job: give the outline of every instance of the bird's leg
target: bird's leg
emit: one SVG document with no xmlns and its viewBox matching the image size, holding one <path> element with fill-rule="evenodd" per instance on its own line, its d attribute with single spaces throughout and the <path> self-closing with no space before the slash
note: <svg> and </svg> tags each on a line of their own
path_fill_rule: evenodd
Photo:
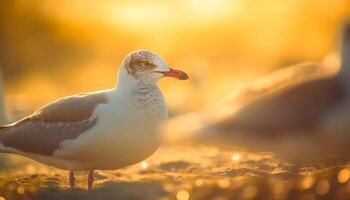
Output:
<svg viewBox="0 0 350 200">
<path fill-rule="evenodd" d="M 75 187 L 75 182 L 74 171 L 69 171 L 69 179 L 70 187 L 73 188 Z"/>
<path fill-rule="evenodd" d="M 88 190 L 92 190 L 93 186 L 94 178 L 94 170 L 89 170 L 88 175 Z"/>
</svg>

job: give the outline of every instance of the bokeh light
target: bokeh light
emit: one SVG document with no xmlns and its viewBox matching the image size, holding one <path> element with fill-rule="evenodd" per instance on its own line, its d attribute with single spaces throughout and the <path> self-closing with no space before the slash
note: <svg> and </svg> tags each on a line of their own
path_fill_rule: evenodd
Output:
<svg viewBox="0 0 350 200">
<path fill-rule="evenodd" d="M 305 190 L 309 189 L 314 185 L 315 181 L 314 177 L 310 176 L 305 176 L 307 177 L 302 177 L 299 182 L 298 188 L 301 190 Z"/>
<path fill-rule="evenodd" d="M 342 169 L 338 174 L 337 179 L 339 183 L 345 183 L 349 180 L 350 174 L 349 170 L 347 169 Z"/>
<path fill-rule="evenodd" d="M 326 180 L 321 180 L 321 181 L 317 183 L 316 190 L 317 194 L 322 195 L 324 195 L 328 193 L 330 189 L 330 185 L 328 181 Z"/>
<path fill-rule="evenodd" d="M 170 116 L 202 109 L 244 84 L 273 71 L 293 64 L 308 61 L 319 61 L 338 48 L 339 29 L 344 22 L 350 20 L 350 0 L 295 0 L 291 1 L 269 0 L 184 0 L 172 1 L 156 0 L 151 2 L 143 0 L 127 1 L 108 0 L 104 1 L 95 0 L 55 1 L 12 0 L 0 2 L 0 121 L 5 122 L 5 118 L 1 114 L 6 114 L 7 122 L 11 122 L 28 114 L 43 105 L 60 97 L 77 93 L 111 88 L 115 86 L 119 66 L 126 54 L 135 49 L 148 49 L 156 52 L 163 57 L 169 66 L 186 71 L 192 78 L 188 81 L 161 80 L 160 85 L 170 111 Z M 229 199 L 263 199 L 267 196 L 273 199 L 288 199 L 293 198 L 307 200 L 325 198 L 333 192 L 346 197 L 350 194 L 350 172 L 346 165 L 338 172 L 338 168 L 332 171 L 332 178 L 313 175 L 323 163 L 317 163 L 315 168 L 309 169 L 312 173 L 303 174 L 286 163 L 270 156 L 209 145 L 201 149 L 190 145 L 187 149 L 179 144 L 175 151 L 168 151 L 172 146 L 166 147 L 154 157 L 128 168 L 96 175 L 97 183 L 103 189 L 104 185 L 110 186 L 109 181 L 114 180 L 113 189 L 125 183 L 142 188 L 144 195 L 154 192 L 158 195 L 168 194 L 170 199 L 184 200 L 205 198 L 218 200 Z M 21 161 L 11 158 L 0 164 L 13 162 L 17 168 L 9 168 L 7 164 L 1 167 L 7 170 L 13 170 L 15 175 L 0 174 L 0 200 L 12 200 L 13 195 L 34 195 L 52 186 L 45 188 L 40 184 L 56 184 L 65 189 L 57 191 L 66 194 L 67 181 L 61 177 L 65 172 L 28 161 Z M 183 126 L 195 129 L 207 120 L 194 120 L 190 114 L 186 124 L 172 128 L 174 132 L 179 132 Z M 228 108 L 223 108 L 220 116 L 207 116 L 211 119 L 218 118 L 233 112 Z M 87 186 L 78 181 L 78 189 Z"/>
<path fill-rule="evenodd" d="M 190 195 L 187 191 L 183 190 L 182 190 L 178 192 L 176 196 L 177 200 L 189 200 L 190 196 Z"/>
<path fill-rule="evenodd" d="M 236 153 L 232 155 L 232 160 L 237 162 L 240 161 L 241 157 L 240 154 Z"/>
<path fill-rule="evenodd" d="M 140 164 L 142 169 L 144 169 L 144 170 L 148 168 L 149 166 L 147 162 L 146 161 L 142 161 L 144 162 L 140 162 L 142 163 Z"/>
</svg>

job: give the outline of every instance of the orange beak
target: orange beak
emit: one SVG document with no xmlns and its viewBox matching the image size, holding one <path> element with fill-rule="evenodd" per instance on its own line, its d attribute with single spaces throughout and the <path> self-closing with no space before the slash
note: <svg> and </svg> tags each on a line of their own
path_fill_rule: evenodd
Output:
<svg viewBox="0 0 350 200">
<path fill-rule="evenodd" d="M 170 77 L 172 77 L 176 78 L 180 80 L 188 80 L 189 78 L 189 77 L 185 72 L 178 70 L 170 68 L 169 67 L 170 71 L 162 72 L 164 71 L 159 72 L 161 73 L 165 76 Z"/>
</svg>

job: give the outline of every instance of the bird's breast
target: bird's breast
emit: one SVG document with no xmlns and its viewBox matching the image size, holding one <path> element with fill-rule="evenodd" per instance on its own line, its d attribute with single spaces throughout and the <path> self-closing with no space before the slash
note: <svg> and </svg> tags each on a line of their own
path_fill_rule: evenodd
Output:
<svg viewBox="0 0 350 200">
<path fill-rule="evenodd" d="M 131 91 L 130 96 L 131 102 L 137 111 L 138 112 L 145 115 L 148 119 L 149 120 L 160 120 L 167 119 L 168 117 L 168 110 L 162 94 L 158 86 L 151 84 L 144 84 L 139 86 L 138 86 Z"/>
</svg>

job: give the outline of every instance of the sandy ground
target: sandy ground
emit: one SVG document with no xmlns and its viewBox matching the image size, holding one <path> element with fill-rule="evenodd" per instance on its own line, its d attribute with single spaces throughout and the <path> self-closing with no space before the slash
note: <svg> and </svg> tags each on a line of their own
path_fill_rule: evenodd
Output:
<svg viewBox="0 0 350 200">
<path fill-rule="evenodd" d="M 243 150 L 206 145 L 184 144 L 161 147 L 153 156 L 141 163 L 124 169 L 109 171 L 95 171 L 95 190 L 86 192 L 86 173 L 80 171 L 77 175 L 77 188 L 70 189 L 68 183 L 68 172 L 42 165 L 33 161 L 16 156 L 2 156 L 0 180 L 0 200 L 35 199 L 48 200 L 63 199 L 67 200 L 74 199 L 151 199 L 176 199 L 181 200 L 194 199 L 210 199 L 217 200 L 240 199 L 297 199 L 304 200 L 327 199 L 350 199 L 350 185 L 348 181 L 350 174 L 350 165 L 347 165 L 347 161 L 329 161 L 303 163 L 298 166 L 289 164 L 275 158 L 272 154 L 261 152 L 249 152 Z"/>
</svg>

